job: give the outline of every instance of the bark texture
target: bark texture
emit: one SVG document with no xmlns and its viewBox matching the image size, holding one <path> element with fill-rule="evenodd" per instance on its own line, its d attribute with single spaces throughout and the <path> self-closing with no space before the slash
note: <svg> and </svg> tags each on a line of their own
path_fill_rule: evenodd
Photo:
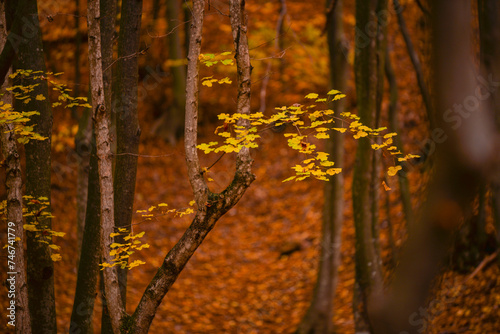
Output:
<svg viewBox="0 0 500 334">
<path fill-rule="evenodd" d="M 8 254 L 13 248 L 15 252 L 15 264 L 16 292 L 16 305 L 15 332 L 19 334 L 32 334 L 31 319 L 28 304 L 28 295 L 26 265 L 24 246 L 25 235 L 23 227 L 22 173 L 20 159 L 17 147 L 17 142 L 15 137 L 13 124 L 4 123 L 0 125 L 2 153 L 5 160 L 6 171 L 5 186 L 7 193 L 7 202 L 6 213 L 9 241 L 12 237 L 20 239 L 13 245 L 8 244 Z M 7 38 L 4 3 L 0 3 L 0 45 L 4 46 Z M 2 98 L 3 104 L 12 104 L 13 103 L 11 94 L 7 93 Z M 10 83 L 7 81 L 2 90 Z M 15 270 L 7 270 L 12 272 Z"/>
<path fill-rule="evenodd" d="M 43 101 L 33 99 L 28 103 L 18 103 L 18 110 L 28 111 L 37 110 L 40 114 L 31 117 L 30 125 L 34 126 L 35 131 L 48 139 L 43 141 L 31 141 L 25 145 L 26 159 L 26 194 L 35 198 L 42 197 L 51 198 L 51 148 L 52 112 L 48 95 L 47 81 L 35 81 L 30 78 L 26 78 L 20 83 L 24 85 L 38 84 L 32 92 L 33 96 L 41 95 L 47 98 Z M 56 333 L 56 314 L 54 292 L 54 271 L 50 248 L 44 243 L 40 243 L 34 232 L 27 232 L 27 268 L 29 304 L 33 333 Z M 16 69 L 22 69 L 46 72 L 41 34 L 38 18 L 37 0 L 30 0 L 25 2 L 18 9 L 22 13 L 13 23 L 13 30 L 18 21 L 22 21 L 22 33 L 16 36 L 16 42 L 13 46 L 17 49 Z M 52 229 L 51 218 L 39 218 L 37 222 L 34 217 L 29 217 L 27 223 L 38 223 L 40 228 Z"/>
<path fill-rule="evenodd" d="M 93 120 L 98 161 L 99 184 L 101 197 L 100 202 L 101 238 L 100 247 L 102 262 L 112 263 L 112 258 L 109 253 L 112 240 L 110 236 L 114 231 L 114 208 L 112 162 L 111 155 L 109 120 L 110 116 L 105 106 L 101 47 L 100 14 L 100 0 L 88 1 L 88 12 L 87 16 L 89 35 L 89 61 L 91 89 L 93 112 Z M 122 320 L 126 313 L 121 298 L 118 276 L 115 267 L 103 269 L 106 299 L 114 333 L 119 333 Z"/>
<path fill-rule="evenodd" d="M 359 297 L 354 302 L 353 308 L 355 317 L 356 331 L 371 331 L 367 310 L 367 297 L 374 288 L 382 284 L 382 268 L 376 247 L 377 243 L 372 228 L 373 224 L 371 194 L 370 187 L 372 176 L 372 167 L 373 152 L 371 148 L 371 144 L 367 138 L 359 138 L 353 174 L 352 196 L 355 229 L 356 265 L 356 280 L 359 291 L 355 295 Z M 355 57 L 355 77 L 358 113 L 362 123 L 369 127 L 373 127 L 377 100 L 377 80 L 378 76 L 376 38 L 376 34 L 367 35 L 366 27 L 371 23 L 377 22 L 376 11 L 376 0 L 356 0 L 356 34 Z"/>
<path fill-rule="evenodd" d="M 118 61 L 116 67 L 116 71 L 113 76 L 113 111 L 116 115 L 117 154 L 115 161 L 114 188 L 114 214 L 116 228 L 125 228 L 130 231 L 132 219 L 136 180 L 140 133 L 137 108 L 138 88 L 138 56 L 126 57 L 138 52 L 139 48 L 142 8 L 142 0 L 123 0 L 121 8 L 120 30 L 118 40 Z M 126 302 L 127 269 L 118 269 L 118 276 L 123 306 Z M 123 239 L 117 237 L 115 242 L 126 243 Z"/>
</svg>

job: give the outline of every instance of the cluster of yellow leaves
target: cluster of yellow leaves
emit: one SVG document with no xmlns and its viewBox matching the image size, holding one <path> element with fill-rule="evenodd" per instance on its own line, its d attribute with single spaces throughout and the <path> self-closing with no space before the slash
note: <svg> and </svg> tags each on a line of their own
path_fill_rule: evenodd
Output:
<svg viewBox="0 0 500 334">
<path fill-rule="evenodd" d="M 142 243 L 141 239 L 145 233 L 144 231 L 137 234 L 129 233 L 127 228 L 118 228 L 118 232 L 110 234 L 110 237 L 122 236 L 124 241 L 128 241 L 125 243 L 119 243 L 115 242 L 110 245 L 111 248 L 110 255 L 115 257 L 112 263 L 105 263 L 100 264 L 102 270 L 107 267 L 119 266 L 123 269 L 126 268 L 131 269 L 140 265 L 145 264 L 145 262 L 141 260 L 136 260 L 132 262 L 128 262 L 129 257 L 137 251 L 150 247 L 150 245 L 146 243 Z M 173 213 L 175 217 L 181 217 L 193 213 L 194 211 L 191 207 L 183 209 L 167 209 L 169 204 L 161 203 L 160 204 L 152 206 L 146 210 L 137 210 L 137 213 L 141 213 L 143 218 L 146 220 L 152 220 L 155 216 Z M 192 201 L 188 204 L 192 206 L 196 203 Z"/>
<path fill-rule="evenodd" d="M 0 100 L 0 124 L 5 124 L 5 123 L 14 125 L 13 132 L 18 138 L 18 142 L 22 144 L 26 144 L 31 140 L 44 140 L 48 137 L 44 137 L 33 131 L 35 127 L 26 125 L 26 124 L 30 119 L 31 116 L 40 114 L 36 111 L 26 112 L 19 112 L 15 111 L 12 105 L 4 102 Z"/>
<path fill-rule="evenodd" d="M 72 90 L 65 85 L 55 80 L 55 77 L 59 76 L 63 73 L 44 72 L 43 71 L 23 70 L 17 70 L 17 71 L 8 76 L 14 81 L 20 80 L 28 78 L 33 81 L 47 81 L 50 87 L 59 94 L 58 101 L 52 103 L 52 107 L 56 107 L 62 105 L 63 101 L 65 103 L 64 107 L 67 108 L 78 107 L 91 108 L 91 105 L 87 103 L 88 99 L 85 97 L 73 97 L 69 94 Z M 29 103 L 33 97 L 30 94 L 39 83 L 37 83 L 30 85 L 14 85 L 6 89 L 11 92 L 16 99 L 23 100 L 23 103 Z M 36 100 L 42 101 L 46 99 L 46 97 L 40 94 L 35 97 Z"/>
<path fill-rule="evenodd" d="M 210 67 L 218 63 L 222 65 L 230 66 L 234 65 L 234 59 L 226 57 L 232 55 L 232 52 L 223 52 L 219 54 L 200 54 L 199 59 L 201 63 L 208 67 Z M 208 87 L 212 87 L 214 83 L 223 84 L 230 84 L 233 82 L 227 77 L 220 79 L 216 79 L 212 76 L 208 76 L 210 77 L 205 77 L 201 79 L 203 85 Z"/>
<path fill-rule="evenodd" d="M 119 228 L 117 233 L 111 233 L 110 237 L 123 236 L 123 240 L 127 242 L 123 243 L 119 243 L 115 242 L 110 245 L 111 250 L 110 252 L 110 256 L 115 256 L 112 264 L 104 262 L 105 263 L 100 264 L 102 270 L 107 267 L 120 266 L 122 270 L 126 268 L 131 269 L 147 262 L 140 260 L 136 260 L 129 263 L 128 259 L 135 251 L 139 251 L 144 248 L 148 248 L 151 246 L 147 243 L 143 243 L 140 239 L 144 236 L 145 232 L 144 231 L 137 234 L 129 233 L 127 228 Z"/>
<path fill-rule="evenodd" d="M 229 66 L 234 64 L 234 59 L 231 57 L 232 58 L 226 57 L 232 55 L 232 52 L 228 51 L 227 52 L 223 52 L 218 54 L 200 54 L 199 57 L 199 61 L 203 64 L 208 67 L 210 67 L 218 63 Z"/>
<path fill-rule="evenodd" d="M 23 226 L 24 230 L 34 233 L 34 238 L 41 243 L 47 244 L 51 251 L 51 258 L 54 262 L 63 259 L 59 253 L 60 247 L 53 243 L 52 238 L 55 237 L 64 237 L 65 233 L 52 230 L 43 225 L 43 219 L 55 218 L 51 213 L 47 210 L 50 204 L 47 197 L 41 197 L 35 198 L 31 196 L 23 196 L 24 201 L 23 212 L 23 217 L 34 217 L 34 221 L 30 224 L 24 224 Z M 5 216 L 6 212 L 6 201 L 2 201 L 0 204 L 0 216 Z"/>
<path fill-rule="evenodd" d="M 29 78 L 33 81 L 40 81 L 45 80 L 51 85 L 53 90 L 59 93 L 57 102 L 52 103 L 52 107 L 56 107 L 65 102 L 65 108 L 79 107 L 92 108 L 87 102 L 87 98 L 83 97 L 72 97 L 68 94 L 72 91 L 64 85 L 55 81 L 54 77 L 61 75 L 63 73 L 57 73 L 27 70 L 18 70 L 9 76 L 14 82 Z M 48 137 L 44 137 L 35 132 L 33 126 L 26 125 L 32 115 L 39 115 L 38 111 L 19 112 L 14 110 L 13 105 L 0 102 L 0 124 L 6 123 L 15 125 L 13 131 L 18 138 L 18 143 L 25 144 L 32 140 L 44 140 Z M 43 95 L 39 94 L 33 97 L 33 90 L 41 83 L 35 83 L 30 85 L 19 84 L 6 88 L 13 96 L 16 99 L 22 101 L 25 105 L 33 99 L 43 101 L 47 98 Z M 5 93 L 1 91 L 1 96 Z"/>
<path fill-rule="evenodd" d="M 141 213 L 143 218 L 146 220 L 152 220 L 155 216 L 171 214 L 174 214 L 174 217 L 182 217 L 182 216 L 191 214 L 195 211 L 191 208 L 195 203 L 194 199 L 193 201 L 189 202 L 189 207 L 182 209 L 168 209 L 168 203 L 160 203 L 156 205 L 151 206 L 146 210 L 137 210 L 136 213 Z"/>
<path fill-rule="evenodd" d="M 331 176 L 341 172 L 341 168 L 333 168 L 334 162 L 328 160 L 328 154 L 317 150 L 317 146 L 310 142 L 311 137 L 322 140 L 330 138 L 330 131 L 336 131 L 342 133 L 348 132 L 352 134 L 354 139 L 366 137 L 373 138 L 382 136 L 385 141 L 381 144 L 372 144 L 373 150 L 385 149 L 395 156 L 403 154 L 392 145 L 392 138 L 397 133 L 380 134 L 388 128 L 384 127 L 373 129 L 361 123 L 359 116 L 345 111 L 337 117 L 333 110 L 317 108 L 314 103 L 307 106 L 297 104 L 275 108 L 278 112 L 267 118 L 260 112 L 248 114 L 235 113 L 231 115 L 223 113 L 218 115 L 219 120 L 224 120 L 224 124 L 216 128 L 215 133 L 224 138 L 222 145 L 215 141 L 198 145 L 197 148 L 207 154 L 211 152 L 223 152 L 227 153 L 238 152 L 244 147 L 253 148 L 258 146 L 256 140 L 261 137 L 256 133 L 272 128 L 289 125 L 295 130 L 283 135 L 288 138 L 289 147 L 308 156 L 301 163 L 292 167 L 295 172 L 294 176 L 287 178 L 283 182 L 294 180 L 299 181 L 311 177 L 326 181 Z M 327 97 L 321 98 L 315 93 L 308 94 L 304 98 L 323 104 L 344 98 L 344 94 L 337 90 L 332 90 L 327 93 Z M 401 166 L 389 167 L 388 176 L 394 176 Z M 410 154 L 403 157 L 398 157 L 398 161 L 405 161 L 419 156 Z M 335 121 L 340 121 L 343 126 L 334 127 Z"/>
</svg>

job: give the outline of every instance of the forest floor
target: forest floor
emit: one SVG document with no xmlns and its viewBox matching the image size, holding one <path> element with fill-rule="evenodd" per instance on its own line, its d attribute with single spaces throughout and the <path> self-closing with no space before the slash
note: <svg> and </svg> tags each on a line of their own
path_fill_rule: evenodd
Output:
<svg viewBox="0 0 500 334">
<path fill-rule="evenodd" d="M 260 148 L 254 152 L 254 172 L 257 178 L 240 202 L 221 219 L 187 265 L 159 308 L 149 333 L 293 333 L 308 307 L 316 277 L 320 246 L 323 184 L 319 181 L 281 182 L 291 174 L 290 167 L 298 162 L 298 155 L 286 147 L 286 142 L 279 134 L 266 135 Z M 447 271 L 437 278 L 434 291 L 429 299 L 429 307 L 418 310 L 408 322 L 426 333 L 497 333 L 500 326 L 500 270 L 496 264 L 488 264 L 467 281 L 468 275 Z M 145 135 L 141 144 L 140 154 L 160 157 L 140 157 L 134 210 L 146 209 L 160 203 L 168 203 L 170 208 L 185 208 L 193 198 L 187 177 L 182 144 L 172 147 L 155 138 Z M 76 282 L 76 247 L 75 198 L 76 166 L 68 163 L 69 156 L 59 152 L 55 157 L 63 167 L 58 170 L 53 179 L 53 197 L 54 229 L 68 233 L 66 237 L 58 241 L 63 250 L 63 260 L 55 264 L 56 294 L 59 332 L 67 332 Z M 152 221 L 146 221 L 137 213 L 133 220 L 135 234 L 145 230 L 143 241 L 152 247 L 136 253 L 132 259 L 143 259 L 147 264 L 131 269 L 129 277 L 127 310 L 132 313 L 145 288 L 156 272 L 167 252 L 176 242 L 190 223 L 190 216 L 179 217 L 156 215 Z M 335 302 L 334 322 L 337 333 L 354 333 L 354 325 L 351 305 L 354 279 L 354 231 L 350 198 L 351 167 L 344 168 L 345 183 L 345 222 L 342 234 L 342 262 Z M 213 190 L 221 190 L 229 181 L 234 169 L 229 154 L 213 167 L 210 173 Z M 397 247 L 403 243 L 402 211 L 396 191 L 389 191 L 390 215 Z M 387 214 L 381 211 L 381 242 L 386 266 L 390 267 Z M 422 181 L 410 173 L 412 188 L 417 197 L 421 195 Z M 94 321 L 95 331 L 99 329 L 101 304 L 97 297 Z M 202 165 L 208 166 L 217 159 L 216 155 L 202 156 Z M 346 166 L 353 166 L 353 154 L 347 154 Z M 348 153 L 354 151 L 353 143 L 348 140 L 346 149 Z M 398 188 L 396 179 L 388 181 L 391 187 Z"/>
</svg>

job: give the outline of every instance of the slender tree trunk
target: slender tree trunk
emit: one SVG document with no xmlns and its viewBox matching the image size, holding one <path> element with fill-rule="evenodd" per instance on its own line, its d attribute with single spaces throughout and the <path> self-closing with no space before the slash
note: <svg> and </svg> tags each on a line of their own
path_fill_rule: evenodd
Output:
<svg viewBox="0 0 500 334">
<path fill-rule="evenodd" d="M 28 294 L 26 264 L 24 246 L 25 235 L 23 227 L 22 175 L 20 158 L 17 147 L 17 142 L 15 137 L 13 124 L 4 123 L 0 125 L 2 153 L 5 160 L 6 172 L 5 186 L 7 193 L 7 206 L 6 211 L 8 240 L 7 249 L 9 256 L 14 255 L 12 269 L 9 262 L 8 273 L 8 281 L 10 285 L 13 277 L 15 281 L 15 319 L 9 317 L 11 311 L 7 311 L 7 321 L 15 324 L 15 332 L 18 334 L 32 334 L 31 319 L 28 304 Z M 5 16 L 5 5 L 2 1 L 0 4 L 0 45 L 3 47 L 6 43 L 7 36 Z M 3 104 L 13 104 L 11 93 L 5 93 L 2 98 Z M 11 83 L 7 80 L 1 89 L 4 90 Z M 15 274 L 10 274 L 10 272 L 15 272 Z M 17 237 L 19 240 L 15 241 Z"/>
<path fill-rule="evenodd" d="M 169 109 L 167 122 L 168 126 L 169 140 L 172 145 L 174 145 L 178 139 L 182 137 L 184 130 L 184 112 L 186 100 L 185 94 L 186 78 L 186 73 L 184 64 L 171 67 L 173 83 L 173 102 Z M 169 59 L 176 61 L 180 61 L 183 57 L 182 47 L 180 39 L 180 29 L 176 29 L 170 33 L 167 38 L 168 43 Z M 167 11 L 168 29 L 172 30 L 175 26 L 179 25 L 180 11 L 178 0 L 167 0 Z"/>
<path fill-rule="evenodd" d="M 389 111 L 388 115 L 389 127 L 390 132 L 400 133 L 398 118 L 397 116 L 399 107 L 398 98 L 398 92 L 395 74 L 392 65 L 388 52 L 386 52 L 385 72 L 389 86 L 390 97 L 389 98 Z M 398 180 L 404 214 L 408 231 L 412 227 L 413 212 L 407 172 L 403 164 L 403 170 L 398 173 Z M 401 138 L 400 136 L 393 136 L 394 144 L 398 149 L 399 151 L 403 152 L 403 148 Z"/>
<path fill-rule="evenodd" d="M 160 303 L 186 264 L 220 217 L 236 204 L 254 179 L 251 169 L 252 160 L 248 148 L 243 148 L 237 153 L 236 170 L 233 180 L 223 192 L 218 194 L 210 192 L 206 183 L 200 167 L 197 147 L 198 94 L 199 88 L 199 64 L 198 60 L 201 47 L 201 34 L 205 2 L 201 0 L 194 0 L 193 5 L 193 13 L 188 60 L 188 68 L 186 92 L 187 101 L 186 106 L 185 141 L 186 160 L 189 178 L 192 186 L 197 207 L 197 211 L 192 223 L 178 242 L 166 256 L 163 263 L 150 283 L 129 322 L 128 332 L 140 334 L 147 333 Z M 244 9 L 244 1 L 232 0 L 230 4 L 230 14 L 233 36 L 236 52 L 236 59 L 238 78 L 238 88 L 237 113 L 250 114 L 250 89 L 251 85 L 250 74 L 251 69 L 247 37 L 247 24 Z M 241 120 L 238 125 L 248 127 L 250 123 L 246 120 Z"/>
<path fill-rule="evenodd" d="M 92 96 L 93 116 L 98 161 L 99 183 L 101 196 L 100 202 L 101 240 L 100 247 L 102 262 L 113 263 L 110 253 L 112 240 L 110 236 L 114 231 L 114 208 L 112 162 L 111 155 L 109 122 L 110 116 L 105 106 L 102 60 L 101 50 L 100 5 L 100 0 L 88 1 L 89 58 L 90 78 Z M 103 269 L 106 299 L 114 333 L 119 333 L 123 318 L 126 314 L 124 306 L 122 302 L 118 277 L 115 267 Z"/>
<path fill-rule="evenodd" d="M 94 141 L 90 156 L 88 190 L 85 224 L 82 241 L 82 249 L 77 276 L 77 281 L 69 332 L 72 333 L 92 333 L 92 318 L 94 307 L 99 269 L 100 253 L 95 251 L 99 248 L 101 238 L 100 231 L 100 193 L 96 149 Z"/>
<path fill-rule="evenodd" d="M 371 303 L 372 317 L 376 333 L 393 334 L 404 332 L 409 333 L 420 333 L 426 330 L 419 321 L 413 321 L 422 309 L 426 309 L 427 292 L 450 245 L 452 234 L 458 227 L 472 212 L 472 203 L 483 176 L 498 177 L 498 162 L 497 158 L 498 147 L 494 146 L 496 133 L 489 113 L 480 106 L 476 109 L 471 111 L 467 120 L 459 128 L 454 128 L 454 123 L 446 122 L 443 116 L 449 106 L 464 101 L 476 94 L 477 84 L 472 53 L 471 2 L 466 0 L 457 1 L 435 0 L 433 4 L 433 38 L 434 60 L 436 120 L 440 120 L 439 126 L 444 130 L 443 136 L 447 139 L 438 147 L 435 171 L 429 187 L 428 198 L 421 216 L 421 220 L 410 235 L 399 265 L 395 272 L 393 281 L 387 292 L 381 289 L 374 292 Z"/>
<path fill-rule="evenodd" d="M 296 333 L 313 334 L 332 333 L 333 327 L 334 297 L 338 279 L 338 269 L 340 262 L 341 230 L 343 219 L 344 199 L 343 201 L 344 180 L 342 174 L 338 174 L 325 183 L 321 249 L 318 274 L 311 304 Z M 333 2 L 328 0 L 326 4 L 327 12 L 327 33 L 330 62 L 330 78 L 332 88 L 344 92 L 347 87 L 346 82 L 347 59 L 343 56 L 348 53 L 347 42 L 343 33 L 343 2 L 339 0 Z M 344 157 L 344 135 L 333 130 L 332 137 L 327 143 L 327 151 L 335 162 L 338 167 L 342 168 Z M 332 108 L 338 116 L 345 110 L 345 99 L 332 102 Z"/>
<path fill-rule="evenodd" d="M 104 1 L 100 3 L 101 15 L 102 15 L 101 24 L 101 44 L 102 60 L 103 74 L 104 96 L 106 105 L 108 112 L 111 116 L 112 122 L 112 127 L 111 136 L 116 135 L 116 103 L 112 100 L 113 70 L 112 64 L 113 62 L 113 47 L 115 35 L 115 18 L 117 11 L 116 1 Z M 112 328 L 111 321 L 107 307 L 104 289 L 103 272 L 100 270 L 100 282 L 101 298 L 103 306 L 101 321 L 101 333 L 112 333 Z M 112 142 L 116 145 L 116 140 Z M 112 146 L 112 151 L 116 148 Z M 126 281 L 124 285 L 126 288 Z"/>
<path fill-rule="evenodd" d="M 393 0 L 394 7 L 394 11 L 396 12 L 400 29 L 406 44 L 411 61 L 415 70 L 419 87 L 427 114 L 431 131 L 436 128 L 436 122 L 434 116 L 431 98 L 426 84 L 421 65 L 418 55 L 414 48 L 405 20 L 403 16 L 403 9 L 398 0 Z"/>
<path fill-rule="evenodd" d="M 123 0 L 121 8 L 120 28 L 118 40 L 118 58 L 112 86 L 113 94 L 113 111 L 116 116 L 117 153 L 115 161 L 114 186 L 114 196 L 115 228 L 124 228 L 131 231 L 131 227 L 136 179 L 140 132 L 137 109 L 138 87 L 138 56 L 129 57 L 139 51 L 142 8 L 142 0 Z M 122 302 L 126 306 L 127 268 L 117 268 Z M 109 332 L 109 327 L 105 325 L 108 312 L 103 312 L 103 333 Z M 122 237 L 115 237 L 115 241 L 119 243 L 125 243 Z M 111 52 L 107 58 L 111 60 L 112 48 Z M 108 330 L 104 330 L 106 326 Z"/>
<path fill-rule="evenodd" d="M 484 75 L 488 76 L 488 80 L 496 83 L 500 82 L 500 46 L 498 41 L 500 41 L 500 22 L 497 21 L 500 14 L 500 2 L 489 0 L 478 0 L 479 27 L 480 33 L 481 64 Z M 490 185 L 492 192 L 492 201 L 493 213 L 497 234 L 497 244 L 500 244 L 500 182 L 497 178 Z M 500 94 L 498 86 L 495 87 L 491 86 L 486 88 L 491 93 L 491 97 L 485 102 L 488 108 L 494 111 L 497 130 L 500 129 Z M 500 256 L 497 257 L 500 265 Z"/>
<path fill-rule="evenodd" d="M 353 178 L 352 193 L 354 222 L 355 226 L 356 268 L 356 279 L 359 290 L 356 295 L 360 298 L 354 301 L 354 310 L 356 322 L 356 332 L 371 331 L 367 310 L 367 297 L 374 288 L 382 285 L 382 271 L 372 227 L 371 193 L 370 188 L 372 173 L 372 164 L 373 154 L 369 140 L 362 137 L 358 142 Z M 373 127 L 377 100 L 377 81 L 378 73 L 377 60 L 376 35 L 368 36 L 365 29 L 370 22 L 377 22 L 375 0 L 356 0 L 356 36 L 355 59 L 355 74 L 358 114 L 364 124 L 369 127 Z"/>
<path fill-rule="evenodd" d="M 374 128 L 379 128 L 382 109 L 382 101 L 384 93 L 384 83 L 385 55 L 387 47 L 387 31 L 388 19 L 387 0 L 377 0 L 377 7 L 376 11 L 378 20 L 377 21 L 376 53 L 377 61 L 376 106 L 374 124 Z M 381 157 L 382 151 L 378 150 L 373 152 L 371 185 L 371 200 L 372 230 L 377 256 L 380 257 L 379 233 L 379 207 L 381 183 Z M 381 139 L 376 137 L 375 141 L 380 144 Z M 381 13 L 387 13 L 385 16 Z"/>
<path fill-rule="evenodd" d="M 50 248 L 46 244 L 39 241 L 34 232 L 27 232 L 27 267 L 29 304 L 33 333 L 56 333 L 56 315 L 54 293 L 54 271 Z M 50 103 L 48 97 L 48 87 L 46 81 L 40 81 L 32 92 L 33 96 L 41 95 L 45 96 L 45 100 L 41 101 L 33 98 L 29 103 L 18 103 L 20 109 L 27 111 L 37 110 L 40 114 L 32 116 L 30 123 L 40 135 L 49 138 L 43 141 L 34 140 L 25 145 L 26 159 L 26 194 L 35 198 L 41 197 L 51 198 L 51 148 L 52 114 Z M 18 45 L 16 68 L 46 72 L 41 34 L 38 18 L 37 0 L 30 0 L 23 4 L 21 19 L 24 21 L 23 36 Z M 50 217 L 38 220 L 40 228 L 51 229 L 52 225 Z M 23 85 L 35 84 L 32 79 L 26 78 L 22 80 Z M 29 217 L 26 223 L 34 223 L 34 217 Z"/>
</svg>

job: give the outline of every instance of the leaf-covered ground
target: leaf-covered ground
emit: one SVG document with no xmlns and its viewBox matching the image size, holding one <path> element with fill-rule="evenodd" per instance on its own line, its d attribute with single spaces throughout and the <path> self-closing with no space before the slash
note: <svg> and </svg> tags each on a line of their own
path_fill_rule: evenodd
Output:
<svg viewBox="0 0 500 334">
<path fill-rule="evenodd" d="M 301 157 L 287 148 L 285 140 L 276 134 L 270 134 L 255 153 L 255 172 L 257 179 L 237 206 L 224 216 L 197 251 L 165 298 L 152 324 L 150 333 L 293 333 L 308 306 L 315 280 L 319 254 L 322 199 L 322 181 L 281 182 L 293 172 L 289 167 Z M 428 308 L 417 310 L 411 324 L 430 333 L 495 333 L 499 325 L 500 279 L 498 266 L 490 264 L 465 283 L 466 276 L 447 271 L 439 279 Z M 173 148 L 151 137 L 141 144 L 141 154 L 163 157 L 140 157 L 135 209 L 146 209 L 153 205 L 164 202 L 175 208 L 187 207 L 192 197 L 186 175 L 182 145 Z M 56 263 L 56 281 L 58 324 L 60 332 L 67 331 L 75 285 L 76 245 L 74 183 L 76 166 L 70 166 L 56 174 L 53 185 L 55 228 L 69 233 L 60 244 L 64 248 L 63 261 Z M 134 220 L 134 232 L 146 231 L 143 241 L 152 245 L 133 258 L 148 262 L 130 271 L 128 293 L 128 311 L 132 312 L 167 251 L 174 245 L 190 222 L 189 217 L 156 216 L 152 221 L 144 221 L 140 214 L 136 214 Z M 351 304 L 354 276 L 354 235 L 350 197 L 350 167 L 343 171 L 347 178 L 345 193 L 346 204 L 340 277 L 335 304 L 334 322 L 338 333 L 353 333 L 354 329 Z M 214 190 L 218 190 L 229 181 L 233 168 L 230 154 L 217 163 L 210 173 Z M 401 245 L 401 207 L 391 191 L 391 213 L 397 244 Z M 382 242 L 387 263 L 389 251 L 385 214 L 381 214 Z M 101 304 L 97 297 L 95 316 L 95 330 L 99 328 Z M 203 163 L 208 166 L 218 155 L 203 156 Z M 352 152 L 352 144 L 349 140 L 347 150 Z"/>
</svg>

